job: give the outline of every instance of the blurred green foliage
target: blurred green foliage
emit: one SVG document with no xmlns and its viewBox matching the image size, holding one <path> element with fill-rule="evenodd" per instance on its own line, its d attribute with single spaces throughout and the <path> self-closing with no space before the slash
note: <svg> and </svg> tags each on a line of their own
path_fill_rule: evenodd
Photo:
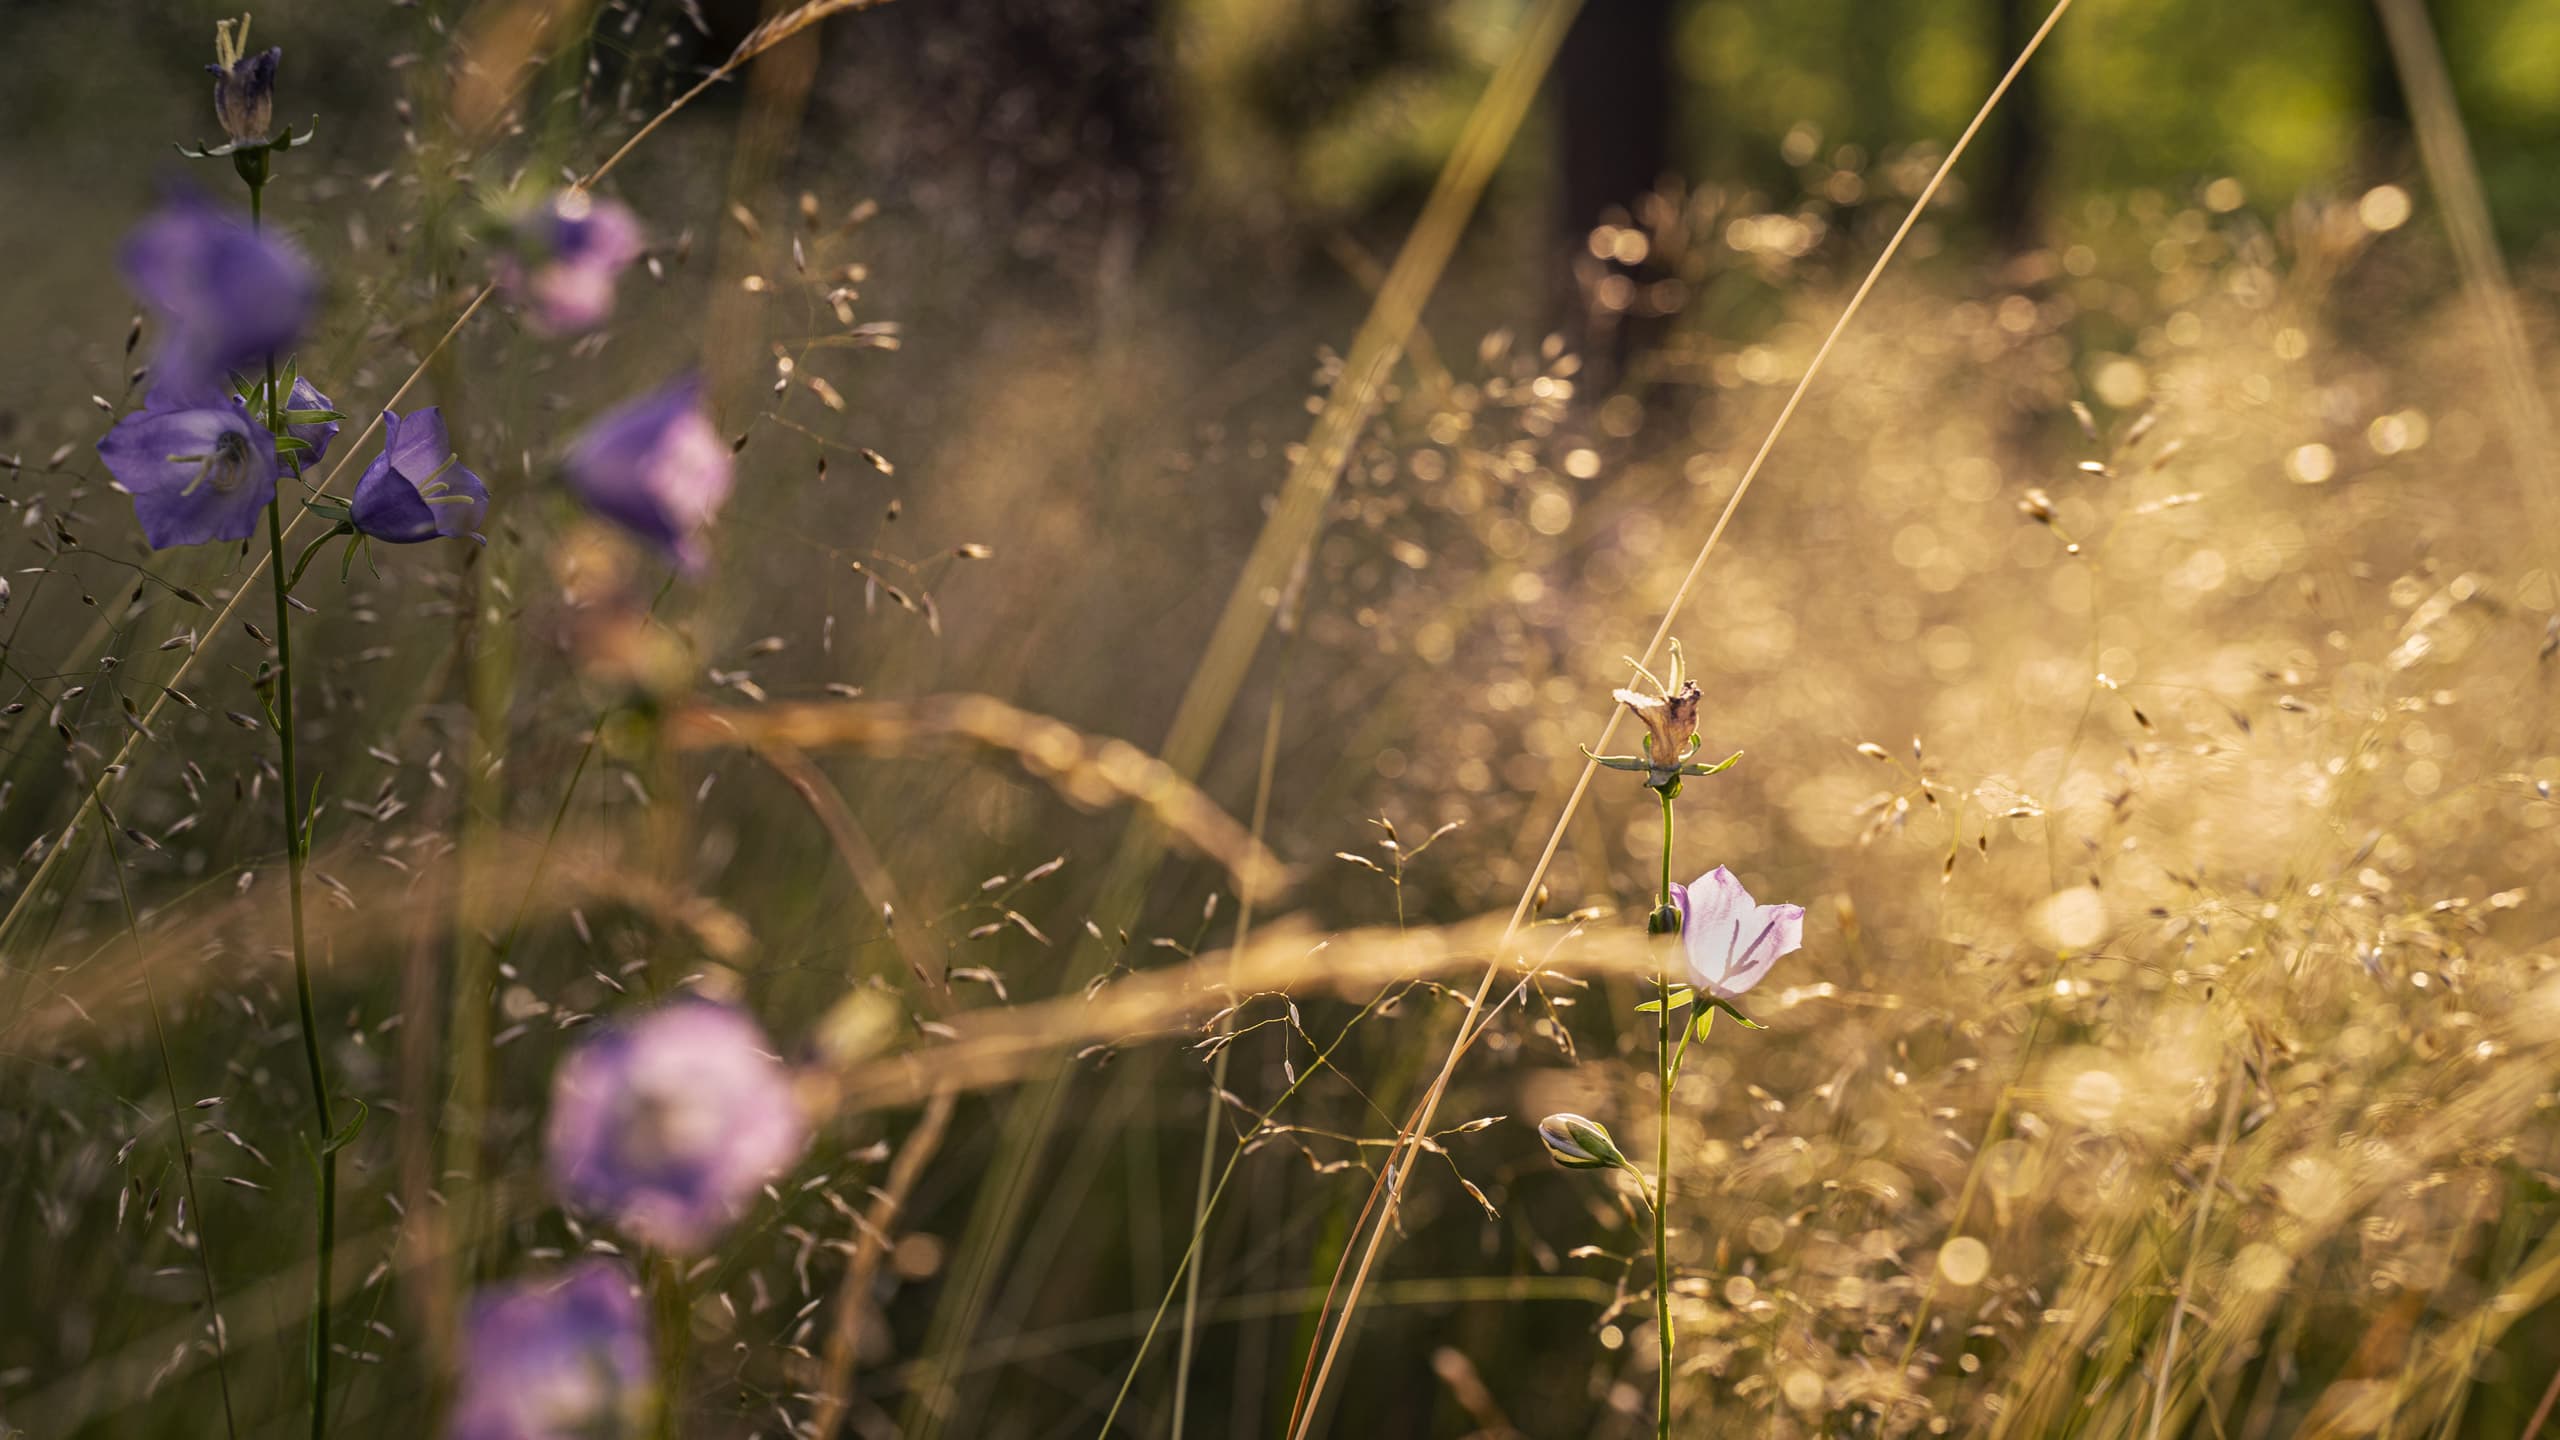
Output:
<svg viewBox="0 0 2560 1440">
<path fill-rule="evenodd" d="M 2362 0 L 2273 0 L 2244 6 L 2194 0 L 2133 3 L 2094 3 L 2057 34 L 2030 116 L 2056 160 L 2046 204 L 2064 218 L 2087 196 L 2229 175 L 2267 212 L 2368 164 L 2395 173 L 2412 163 L 2379 22 Z M 1305 214 L 1339 218 L 1426 184 L 1520 8 L 1510 0 L 1415 4 L 1346 0 L 1287 6 L 1263 0 L 1180 0 L 1176 14 L 1189 156 L 1208 193 L 1247 209 L 1283 199 Z M 1686 179 L 1794 194 L 1807 159 L 1827 163 L 1846 145 L 1872 158 L 1917 142 L 1948 143 L 2010 58 L 1998 48 L 2000 6 L 2020 4 L 2029 27 L 2046 11 L 2040 0 L 1689 0 L 1675 16 L 1682 121 L 1673 145 Z M 2495 213 L 2510 244 L 2522 245 L 2560 220 L 2560 193 L 2547 159 L 2560 137 L 2560 7 L 2537 0 L 2431 0 Z"/>
</svg>

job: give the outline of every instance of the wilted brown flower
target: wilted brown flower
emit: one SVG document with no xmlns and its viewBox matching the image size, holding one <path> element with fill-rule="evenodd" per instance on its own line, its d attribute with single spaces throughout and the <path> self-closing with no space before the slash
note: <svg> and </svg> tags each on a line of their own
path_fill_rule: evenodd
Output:
<svg viewBox="0 0 2560 1440">
<path fill-rule="evenodd" d="M 1625 704 L 1647 728 L 1646 746 L 1649 758 L 1657 765 L 1677 764 L 1687 753 L 1697 739 L 1697 718 L 1702 698 L 1700 687 L 1693 680 L 1662 697 L 1647 696 L 1626 688 L 1613 691 L 1614 698 Z"/>
</svg>

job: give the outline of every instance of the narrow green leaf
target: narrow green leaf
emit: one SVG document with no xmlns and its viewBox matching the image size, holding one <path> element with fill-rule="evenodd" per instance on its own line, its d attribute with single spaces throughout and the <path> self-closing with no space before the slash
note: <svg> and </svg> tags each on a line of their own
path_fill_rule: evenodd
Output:
<svg viewBox="0 0 2560 1440">
<path fill-rule="evenodd" d="M 1729 1015 L 1737 1022 L 1748 1028 L 1756 1030 L 1766 1030 L 1766 1026 L 1752 1019 L 1728 1002 L 1717 999 L 1709 999 L 1709 1014 L 1719 1010 Z"/>
<path fill-rule="evenodd" d="M 356 1108 L 356 1114 L 324 1143 L 320 1153 L 324 1155 L 333 1154 L 345 1148 L 355 1140 L 361 1131 L 369 1114 L 369 1108 L 364 1101 L 349 1096 L 349 1100 Z"/>
</svg>

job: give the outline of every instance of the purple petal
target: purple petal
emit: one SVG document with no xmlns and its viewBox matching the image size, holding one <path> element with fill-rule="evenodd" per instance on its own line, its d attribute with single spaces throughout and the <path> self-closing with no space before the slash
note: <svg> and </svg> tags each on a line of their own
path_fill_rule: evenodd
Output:
<svg viewBox="0 0 2560 1440">
<path fill-rule="evenodd" d="M 501 257 L 496 267 L 498 282 L 521 301 L 529 302 L 528 322 L 540 333 L 557 336 L 580 334 L 598 327 L 611 314 L 619 274 L 644 251 L 640 227 L 631 210 L 617 202 L 570 190 L 557 195 L 517 224 L 516 253 Z"/>
<path fill-rule="evenodd" d="M 787 1072 L 765 1052 L 762 1032 L 748 1016 L 724 1006 L 686 999 L 586 1040 L 558 1068 L 545 1136 L 552 1183 L 570 1208 L 608 1218 L 634 1239 L 674 1254 L 699 1253 L 744 1214 L 764 1185 L 795 1161 L 806 1143 L 806 1125 Z"/>
<path fill-rule="evenodd" d="M 1733 919 L 1756 903 L 1726 866 L 1719 866 L 1691 883 L 1688 889 L 1697 919 L 1703 925 L 1712 925 Z"/>
<path fill-rule="evenodd" d="M 192 195 L 180 195 L 144 220 L 127 239 L 121 260 L 128 283 L 161 320 L 162 332 L 154 368 L 157 379 L 191 400 L 224 383 L 229 373 L 261 364 L 290 346 L 302 331 L 316 296 L 316 281 L 308 262 L 287 242 L 255 230 L 241 218 Z"/>
<path fill-rule="evenodd" d="M 392 543 L 415 543 L 461 535 L 475 535 L 486 514 L 488 494 L 485 484 L 453 455 L 439 409 L 427 406 L 404 417 L 386 410 L 384 452 L 371 463 L 358 482 L 352 504 L 352 521 L 361 533 Z"/>
<path fill-rule="evenodd" d="M 275 493 L 278 463 L 271 435 L 248 418 L 245 405 L 235 399 L 225 405 L 145 410 L 122 418 L 98 444 L 99 456 L 133 500 L 147 543 L 153 548 L 244 540 L 255 534 Z"/>
<path fill-rule="evenodd" d="M 654 1408 L 654 1364 L 648 1323 L 630 1271 L 618 1261 L 591 1258 L 553 1275 L 492 1288 L 473 1297 L 465 1318 L 458 1388 L 451 1420 L 451 1440 L 564 1440 L 567 1436 L 637 1434 Z"/>
<path fill-rule="evenodd" d="M 320 464 L 341 427 L 335 420 L 286 425 L 287 434 L 311 446 L 311 450 L 295 458 L 294 467 L 297 475 L 303 466 Z M 335 405 L 306 378 L 298 377 L 288 394 L 287 405 L 288 410 L 335 410 Z"/>
<path fill-rule="evenodd" d="M 589 508 L 670 554 L 687 571 L 699 571 L 707 557 L 702 535 L 728 495 L 733 476 L 730 452 L 701 408 L 701 381 L 690 375 L 599 416 L 574 440 L 564 460 L 565 481 Z"/>
<path fill-rule="evenodd" d="M 454 455 L 439 407 L 429 406 L 414 411 L 404 418 L 385 411 L 385 456 L 414 484 L 422 484 Z"/>
<path fill-rule="evenodd" d="M 1756 908 L 1738 927 L 1743 937 L 1735 957 L 1723 978 L 1720 998 L 1732 998 L 1747 992 L 1763 979 L 1779 958 L 1802 947 L 1804 909 L 1796 905 L 1775 905 Z"/>
<path fill-rule="evenodd" d="M 1693 985 L 1702 991 L 1715 992 L 1723 985 L 1734 958 L 1740 919 L 1752 909 L 1753 901 L 1728 868 L 1720 866 L 1690 884 L 1683 893 L 1683 944 Z"/>
<path fill-rule="evenodd" d="M 375 458 L 360 477 L 352 501 L 352 521 L 361 533 L 392 543 L 417 543 L 439 537 L 434 510 L 385 454 Z"/>
<path fill-rule="evenodd" d="M 433 493 L 426 497 L 435 513 L 438 532 L 445 537 L 479 537 L 488 510 L 489 492 L 479 476 L 457 461 L 427 486 Z"/>
</svg>

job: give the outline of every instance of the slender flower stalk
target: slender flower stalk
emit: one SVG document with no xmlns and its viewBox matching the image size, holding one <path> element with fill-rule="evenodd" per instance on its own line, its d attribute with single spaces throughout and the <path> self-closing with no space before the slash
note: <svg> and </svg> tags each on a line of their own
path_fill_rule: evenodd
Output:
<svg viewBox="0 0 2560 1440">
<path fill-rule="evenodd" d="M 1591 757 L 1599 766 L 1639 774 L 1661 804 L 1662 844 L 1656 903 L 1647 918 L 1648 935 L 1676 942 L 1662 947 L 1656 996 L 1636 1008 L 1656 1014 L 1658 1119 L 1655 1170 L 1649 1181 L 1598 1123 L 1576 1113 L 1550 1115 L 1539 1126 L 1540 1139 L 1555 1162 L 1568 1169 L 1618 1169 L 1632 1177 L 1651 1209 L 1657 1342 L 1656 1440 L 1670 1440 L 1676 1342 L 1668 1239 L 1673 1095 L 1690 1040 L 1705 1037 L 1719 1010 L 1754 1029 L 1761 1028 L 1732 1005 L 1766 975 L 1777 959 L 1801 945 L 1803 912 L 1797 905 L 1758 905 L 1727 868 L 1718 867 L 1686 887 L 1672 881 L 1673 805 L 1687 777 L 1719 774 L 1740 759 L 1739 752 L 1714 764 L 1694 761 L 1702 689 L 1684 677 L 1681 647 L 1674 641 L 1667 683 L 1636 667 L 1659 694 L 1620 689 L 1614 695 L 1636 715 L 1647 731 L 1641 754 Z M 1676 948 L 1690 983 L 1675 986 L 1671 966 Z M 1684 1010 L 1675 1047 L 1672 1013 Z"/>
<path fill-rule="evenodd" d="M 656 1402 L 652 1433 L 655 1440 L 681 1440 L 681 1391 L 690 1337 L 690 1299 L 681 1267 L 673 1256 L 656 1252 L 650 1261 L 650 1290 L 657 1326 L 656 1371 Z"/>
<path fill-rule="evenodd" d="M 281 784 L 284 794 L 291 944 L 302 1042 L 318 1138 L 314 1149 L 317 1177 L 318 1214 L 313 1312 L 306 1353 L 310 1436 L 319 1440 L 326 1434 L 338 1136 L 325 1078 L 308 957 L 303 895 L 309 836 L 298 778 L 291 632 L 290 575 L 283 544 L 283 496 L 279 491 L 268 504 L 269 572 L 273 585 L 277 659 L 272 702 L 274 727 L 279 738 Z M 285 434 L 284 397 L 278 385 L 273 351 L 265 360 L 265 422 L 270 433 Z M 263 183 L 249 184 L 252 225 L 263 228 Z"/>
<path fill-rule="evenodd" d="M 1659 983 L 1657 1072 L 1659 1108 L 1657 1131 L 1657 1160 L 1652 1200 L 1656 1314 L 1658 1345 L 1657 1440 L 1668 1440 L 1671 1430 L 1674 1339 L 1670 1303 L 1670 1277 L 1667 1244 L 1671 1110 L 1678 1060 L 1685 1055 L 1688 1027 L 1684 1018 L 1681 1051 L 1675 1056 L 1671 1039 L 1671 986 L 1669 953 L 1665 946 Z M 1674 785 L 1657 787 L 1662 817 L 1662 860 L 1658 905 L 1649 928 L 1659 933 L 1666 914 L 1676 924 L 1671 874 Z"/>
</svg>

